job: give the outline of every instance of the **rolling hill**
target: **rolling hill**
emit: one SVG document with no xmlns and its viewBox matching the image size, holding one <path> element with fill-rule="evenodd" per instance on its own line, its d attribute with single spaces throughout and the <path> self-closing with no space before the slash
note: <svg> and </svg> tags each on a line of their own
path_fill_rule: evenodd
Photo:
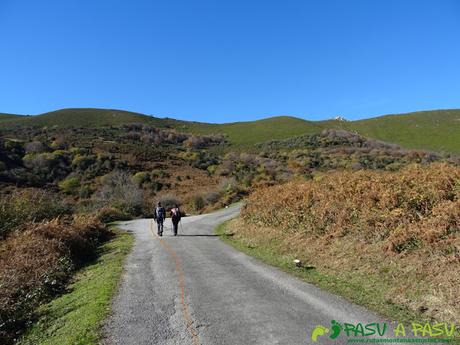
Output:
<svg viewBox="0 0 460 345">
<path fill-rule="evenodd" d="M 424 111 L 404 114 L 388 115 L 357 121 L 340 121 L 336 120 L 318 121 L 311 121 L 289 116 L 278 116 L 255 121 L 217 124 L 184 121 L 167 118 L 160 118 L 138 113 L 120 110 L 81 108 L 59 110 L 34 116 L 22 116 L 6 114 L 0 114 L 0 129 L 17 128 L 23 126 L 99 127 L 114 126 L 129 123 L 144 123 L 162 128 L 173 128 L 180 131 L 198 134 L 225 134 L 234 148 L 250 148 L 256 143 L 277 139 L 284 139 L 305 134 L 318 133 L 327 128 L 342 128 L 372 138 L 394 143 L 406 148 L 423 149 L 456 153 L 460 154 L 460 109 Z"/>
<path fill-rule="evenodd" d="M 438 151 L 460 153 L 460 109 L 453 109 L 451 110 L 439 110 L 416 112 L 404 114 L 392 115 L 388 115 L 369 119 L 350 122 L 340 122 L 338 126 L 348 130 L 353 130 L 365 136 L 389 142 L 395 143 L 403 147 L 410 148 L 420 148 Z"/>
<path fill-rule="evenodd" d="M 25 116 L 19 115 L 14 114 L 0 113 L 0 122 L 10 120 L 19 119 L 24 117 Z"/>
<path fill-rule="evenodd" d="M 185 123 L 175 128 L 202 135 L 215 133 L 216 134 L 225 134 L 234 147 L 245 148 L 264 141 L 275 139 L 282 139 L 307 134 L 319 133 L 327 127 L 318 122 L 309 121 L 294 117 L 286 116 L 277 116 L 255 121 L 240 122 L 221 124 Z"/>
<path fill-rule="evenodd" d="M 34 116 L 19 116 L 6 118 L 2 125 L 6 127 L 35 126 L 49 126 L 72 127 L 93 127 L 116 126 L 121 124 L 138 122 L 142 123 L 146 123 L 154 125 L 160 125 L 159 120 L 151 116 L 141 114 L 127 111 L 106 109 L 80 108 L 69 108 L 50 112 Z"/>
</svg>

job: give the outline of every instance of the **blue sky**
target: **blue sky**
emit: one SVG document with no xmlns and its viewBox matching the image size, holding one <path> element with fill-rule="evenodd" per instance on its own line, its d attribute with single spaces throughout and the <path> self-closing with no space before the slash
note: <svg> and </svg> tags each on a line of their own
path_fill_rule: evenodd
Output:
<svg viewBox="0 0 460 345">
<path fill-rule="evenodd" d="M 460 108 L 460 1 L 362 0 L 333 1 L 323 0 L 183 0 L 146 1 L 88 0 L 0 0 L 0 112 L 35 114 L 66 107 L 94 107 L 123 109 L 190 120 L 217 122 L 249 120 L 276 115 L 291 115 L 316 120 L 342 115 L 350 119 L 427 109 Z"/>
</svg>

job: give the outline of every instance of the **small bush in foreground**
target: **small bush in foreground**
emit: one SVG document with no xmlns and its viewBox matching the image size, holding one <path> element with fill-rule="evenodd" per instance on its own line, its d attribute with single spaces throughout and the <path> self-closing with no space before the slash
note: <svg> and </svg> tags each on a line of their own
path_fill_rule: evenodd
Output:
<svg viewBox="0 0 460 345">
<path fill-rule="evenodd" d="M 56 219 L 40 223 L 28 224 L 24 229 L 13 234 L 0 244 L 0 337 L 2 345 L 11 343 L 33 318 L 35 308 L 42 302 L 63 290 L 73 270 L 84 262 L 95 256 L 97 245 L 109 235 L 108 230 L 94 217 L 83 216 L 66 219 Z"/>
<path fill-rule="evenodd" d="M 123 220 L 127 220 L 131 219 L 131 216 L 125 213 L 124 213 L 118 209 L 110 207 L 105 207 L 103 208 L 97 212 L 97 216 L 100 221 L 104 223 L 109 223 L 114 221 Z"/>
</svg>

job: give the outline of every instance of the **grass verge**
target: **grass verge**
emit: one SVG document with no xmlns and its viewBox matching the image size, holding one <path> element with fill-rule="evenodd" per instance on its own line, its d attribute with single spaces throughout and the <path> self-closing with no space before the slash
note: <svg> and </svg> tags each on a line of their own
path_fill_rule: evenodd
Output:
<svg viewBox="0 0 460 345">
<path fill-rule="evenodd" d="M 434 321 L 421 313 L 410 310 L 404 306 L 393 303 L 385 298 L 386 293 L 392 288 L 391 284 L 377 277 L 368 275 L 358 275 L 353 272 L 343 272 L 336 275 L 328 274 L 315 267 L 309 266 L 301 267 L 297 267 L 293 264 L 294 256 L 282 255 L 276 250 L 276 243 L 257 245 L 249 244 L 252 242 L 235 236 L 233 229 L 238 219 L 233 219 L 220 224 L 215 230 L 215 233 L 220 236 L 221 240 L 230 245 L 234 248 L 267 264 L 274 266 L 307 282 L 315 285 L 322 289 L 343 297 L 351 302 L 365 307 L 372 311 L 389 319 L 407 324 L 414 322 L 419 323 L 429 322 L 433 323 Z M 454 337 L 449 344 L 454 345 L 460 345 L 460 337 Z"/>
<path fill-rule="evenodd" d="M 100 329 L 103 321 L 110 312 L 110 305 L 123 270 L 123 261 L 133 246 L 133 238 L 130 234 L 116 231 L 116 235 L 113 239 L 101 246 L 100 255 L 96 261 L 83 268 L 75 275 L 75 281 L 69 288 L 69 292 L 40 307 L 38 311 L 39 319 L 17 344 L 24 345 L 84 345 L 97 344 L 100 337 Z"/>
<path fill-rule="evenodd" d="M 315 285 L 329 292 L 342 296 L 351 302 L 365 307 L 381 315 L 401 322 L 424 321 L 427 319 L 421 313 L 417 313 L 410 310 L 385 299 L 385 291 L 388 291 L 391 286 L 383 281 L 380 281 L 372 277 L 353 274 L 353 272 L 344 272 L 339 275 L 333 275 L 325 273 L 313 266 L 297 267 L 293 264 L 294 257 L 287 255 L 281 255 L 277 252 L 275 243 L 254 246 L 249 244 L 243 239 L 237 237 L 228 229 L 231 220 L 219 225 L 215 231 L 223 241 L 238 250 L 256 258 L 270 265 L 274 266 L 307 282 Z"/>
</svg>

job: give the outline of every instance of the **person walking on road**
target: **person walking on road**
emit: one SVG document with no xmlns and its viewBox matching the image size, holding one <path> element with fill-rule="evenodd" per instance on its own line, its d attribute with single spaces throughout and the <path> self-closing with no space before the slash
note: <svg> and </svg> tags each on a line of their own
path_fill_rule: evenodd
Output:
<svg viewBox="0 0 460 345">
<path fill-rule="evenodd" d="M 171 216 L 173 227 L 174 236 L 177 236 L 178 230 L 178 225 L 181 219 L 181 212 L 177 204 L 171 209 Z"/>
<path fill-rule="evenodd" d="M 158 202 L 154 212 L 154 220 L 156 221 L 158 229 L 158 235 L 161 236 L 162 236 L 163 232 L 163 224 L 166 217 L 166 213 L 165 209 L 162 205 L 161 202 Z"/>
</svg>

